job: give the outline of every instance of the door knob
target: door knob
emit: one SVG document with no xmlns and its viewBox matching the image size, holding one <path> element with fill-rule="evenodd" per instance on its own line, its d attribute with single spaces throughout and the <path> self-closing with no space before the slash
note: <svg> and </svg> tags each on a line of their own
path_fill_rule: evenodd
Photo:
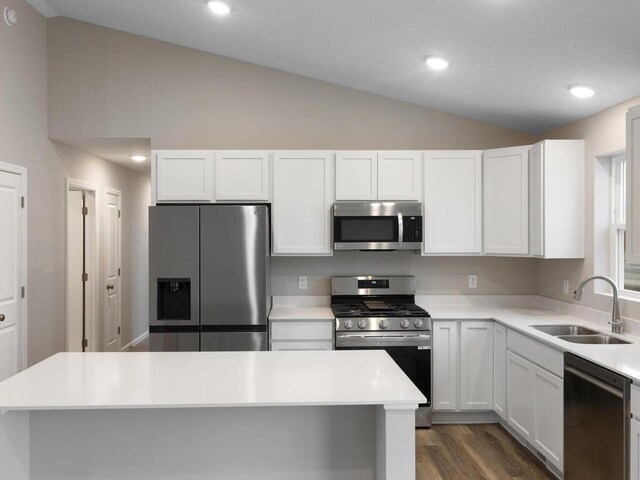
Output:
<svg viewBox="0 0 640 480">
<path fill-rule="evenodd" d="M 107 284 L 106 288 L 107 290 L 111 290 L 115 288 L 113 284 Z"/>
<path fill-rule="evenodd" d="M 6 318 L 4 314 L 0 314 L 0 322 L 4 321 L 5 319 Z"/>
</svg>

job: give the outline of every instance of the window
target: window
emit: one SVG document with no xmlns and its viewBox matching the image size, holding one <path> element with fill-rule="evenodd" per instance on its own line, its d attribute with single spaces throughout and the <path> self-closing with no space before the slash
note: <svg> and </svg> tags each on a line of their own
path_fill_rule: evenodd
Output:
<svg viewBox="0 0 640 480">
<path fill-rule="evenodd" d="M 640 292 L 640 265 L 631 264 L 625 254 L 626 240 L 626 161 L 624 153 L 609 156 L 610 182 L 610 254 L 611 277 L 621 289 L 634 292 Z"/>
</svg>

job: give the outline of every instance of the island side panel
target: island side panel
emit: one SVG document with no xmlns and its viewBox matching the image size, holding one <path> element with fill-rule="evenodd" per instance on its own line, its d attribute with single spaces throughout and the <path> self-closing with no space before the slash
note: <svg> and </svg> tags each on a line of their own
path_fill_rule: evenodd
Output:
<svg viewBox="0 0 640 480">
<path fill-rule="evenodd" d="M 261 407 L 156 409 L 32 411 L 31 426 L 31 479 L 36 480 L 77 480 L 81 479 L 104 480 L 174 480 L 178 478 L 217 480 L 376 480 L 376 406 L 322 406 L 318 407 Z"/>
<path fill-rule="evenodd" d="M 386 405 L 377 407 L 377 420 L 376 447 L 377 453 L 376 458 L 377 480 L 415 480 L 415 414 L 418 404 L 401 406 Z"/>
<path fill-rule="evenodd" d="M 30 413 L 25 411 L 0 411 L 0 478 L 4 479 L 19 480 L 30 480 L 30 434 L 29 430 L 30 420 Z"/>
</svg>

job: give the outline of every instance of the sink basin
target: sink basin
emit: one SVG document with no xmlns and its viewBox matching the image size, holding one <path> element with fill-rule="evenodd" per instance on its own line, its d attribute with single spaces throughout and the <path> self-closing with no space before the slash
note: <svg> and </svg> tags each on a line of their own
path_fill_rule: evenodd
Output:
<svg viewBox="0 0 640 480">
<path fill-rule="evenodd" d="M 555 336 L 583 336 L 588 335 L 590 336 L 598 334 L 599 332 L 588 328 L 576 325 L 540 325 L 536 326 L 533 326 L 533 328 L 542 332 Z"/>
<path fill-rule="evenodd" d="M 556 337 L 558 338 L 572 343 L 587 344 L 630 344 L 631 342 L 607 335 L 601 334 L 595 335 L 561 335 Z"/>
</svg>

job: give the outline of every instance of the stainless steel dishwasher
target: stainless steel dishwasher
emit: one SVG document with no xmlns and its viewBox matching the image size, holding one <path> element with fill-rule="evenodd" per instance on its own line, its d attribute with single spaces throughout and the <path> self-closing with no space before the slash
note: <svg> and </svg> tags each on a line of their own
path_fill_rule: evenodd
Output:
<svg viewBox="0 0 640 480">
<path fill-rule="evenodd" d="M 631 381 L 627 378 L 570 353 L 565 353 L 564 380 L 564 480 L 629 480 L 628 466 L 630 405 L 630 385 Z"/>
</svg>

